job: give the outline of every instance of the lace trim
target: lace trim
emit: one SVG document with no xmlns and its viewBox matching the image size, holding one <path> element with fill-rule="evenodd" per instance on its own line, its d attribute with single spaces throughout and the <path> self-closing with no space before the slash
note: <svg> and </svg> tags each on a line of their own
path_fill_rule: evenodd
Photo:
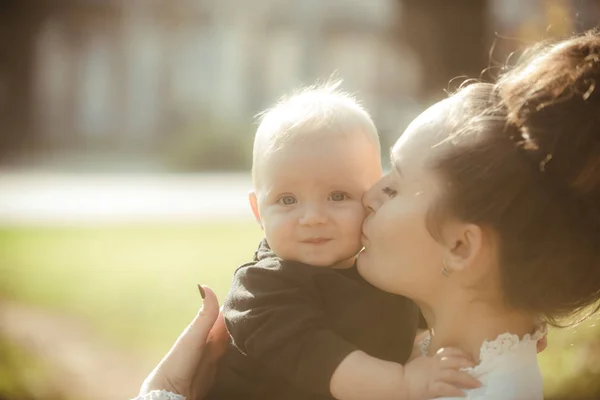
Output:
<svg viewBox="0 0 600 400">
<path fill-rule="evenodd" d="M 427 356 L 431 342 L 431 335 L 428 335 L 418 343 L 419 349 L 422 356 Z"/>
<path fill-rule="evenodd" d="M 498 356 L 516 349 L 520 344 L 532 341 L 536 342 L 547 335 L 547 324 L 538 324 L 533 334 L 526 334 L 521 340 L 517 334 L 504 333 L 500 334 L 494 341 L 484 341 L 480 349 L 480 354 L 479 359 L 481 364 Z M 431 341 L 431 336 L 427 335 L 418 345 L 422 355 L 427 355 Z M 472 371 L 472 368 L 467 369 Z"/>
<path fill-rule="evenodd" d="M 132 400 L 186 400 L 187 397 L 164 390 L 154 390 L 144 395 L 136 397 L 136 398 Z"/>
<path fill-rule="evenodd" d="M 502 354 L 507 353 L 517 348 L 520 344 L 532 341 L 536 342 L 542 338 L 547 334 L 547 326 L 543 324 L 538 326 L 535 332 L 531 334 L 527 334 L 521 339 L 515 334 L 505 333 L 501 334 L 493 341 L 485 341 L 482 345 L 480 351 L 480 363 L 494 358 Z"/>
</svg>

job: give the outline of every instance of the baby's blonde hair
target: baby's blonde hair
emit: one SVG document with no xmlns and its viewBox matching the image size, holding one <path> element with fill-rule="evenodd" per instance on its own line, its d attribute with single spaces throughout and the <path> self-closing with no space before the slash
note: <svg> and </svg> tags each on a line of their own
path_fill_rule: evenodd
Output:
<svg viewBox="0 0 600 400">
<path fill-rule="evenodd" d="M 257 184 L 257 166 L 271 154 L 279 150 L 298 139 L 320 136 L 327 134 L 366 134 L 379 151 L 380 146 L 378 134 L 371 116 L 358 102 L 352 94 L 339 90 L 341 79 L 300 89 L 290 96 L 281 98 L 274 106 L 258 114 L 259 125 L 254 139 L 253 154 L 252 179 L 255 188 Z"/>
</svg>

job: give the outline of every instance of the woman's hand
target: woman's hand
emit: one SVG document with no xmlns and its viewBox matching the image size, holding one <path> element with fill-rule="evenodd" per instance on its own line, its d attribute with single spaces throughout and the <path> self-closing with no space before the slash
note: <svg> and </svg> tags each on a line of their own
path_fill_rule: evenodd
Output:
<svg viewBox="0 0 600 400">
<path fill-rule="evenodd" d="M 216 363 L 225 351 L 229 338 L 222 315 L 220 314 L 217 297 L 209 287 L 197 285 L 204 300 L 203 305 L 198 314 L 180 336 L 167 354 L 145 380 L 140 391 L 141 396 L 153 390 L 165 390 L 184 396 L 189 399 L 200 399 L 204 397 L 212 385 L 216 371 Z"/>
</svg>

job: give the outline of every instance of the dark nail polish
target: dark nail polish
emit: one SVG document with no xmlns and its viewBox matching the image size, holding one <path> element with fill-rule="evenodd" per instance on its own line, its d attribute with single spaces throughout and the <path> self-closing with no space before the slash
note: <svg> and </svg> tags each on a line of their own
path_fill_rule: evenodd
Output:
<svg viewBox="0 0 600 400">
<path fill-rule="evenodd" d="M 198 289 L 203 300 L 205 297 L 205 292 L 201 285 L 199 283 L 198 286 L 197 284 L 198 288 Z"/>
</svg>

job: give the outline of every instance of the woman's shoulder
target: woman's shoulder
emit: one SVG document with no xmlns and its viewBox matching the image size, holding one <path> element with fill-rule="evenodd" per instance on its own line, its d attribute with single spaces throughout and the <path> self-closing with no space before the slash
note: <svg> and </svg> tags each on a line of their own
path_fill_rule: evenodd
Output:
<svg viewBox="0 0 600 400">
<path fill-rule="evenodd" d="M 527 351 L 523 348 L 495 356 L 493 361 L 484 362 L 472 369 L 471 374 L 482 382 L 481 388 L 466 390 L 466 397 L 459 399 L 514 400 L 543 400 L 543 383 L 536 357 L 535 346 L 533 346 Z M 460 398 L 444 398 L 444 400 L 457 400 Z"/>
<path fill-rule="evenodd" d="M 468 371 L 482 382 L 484 386 L 468 393 L 468 399 L 484 398 L 489 399 L 523 399 L 532 400 L 543 399 L 543 382 L 537 359 L 537 341 L 546 335 L 546 326 L 540 326 L 533 334 L 527 334 L 521 338 L 517 335 L 506 333 L 499 335 L 494 341 L 487 341 L 482 344 L 480 351 L 480 363 Z"/>
<path fill-rule="evenodd" d="M 483 342 L 480 351 L 479 364 L 474 367 L 464 369 L 483 383 L 482 387 L 466 391 L 468 399 L 515 400 L 513 399 L 539 400 L 543 399 L 543 382 L 537 359 L 537 341 L 546 335 L 546 325 L 538 327 L 534 333 L 528 334 L 521 338 L 517 335 L 506 333 L 501 334 L 494 340 Z M 421 345 L 421 351 L 426 353 L 428 346 L 427 337 Z"/>
<path fill-rule="evenodd" d="M 522 338 L 515 334 L 507 333 L 501 333 L 494 341 L 485 341 L 482 345 L 480 351 L 480 366 L 487 364 L 494 363 L 497 358 L 501 361 L 512 360 L 513 362 L 516 360 L 524 361 L 526 359 L 530 359 L 531 351 L 536 350 L 533 354 L 537 356 L 537 342 L 547 335 L 547 326 L 544 324 L 539 324 L 533 333 L 526 334 Z"/>
</svg>

